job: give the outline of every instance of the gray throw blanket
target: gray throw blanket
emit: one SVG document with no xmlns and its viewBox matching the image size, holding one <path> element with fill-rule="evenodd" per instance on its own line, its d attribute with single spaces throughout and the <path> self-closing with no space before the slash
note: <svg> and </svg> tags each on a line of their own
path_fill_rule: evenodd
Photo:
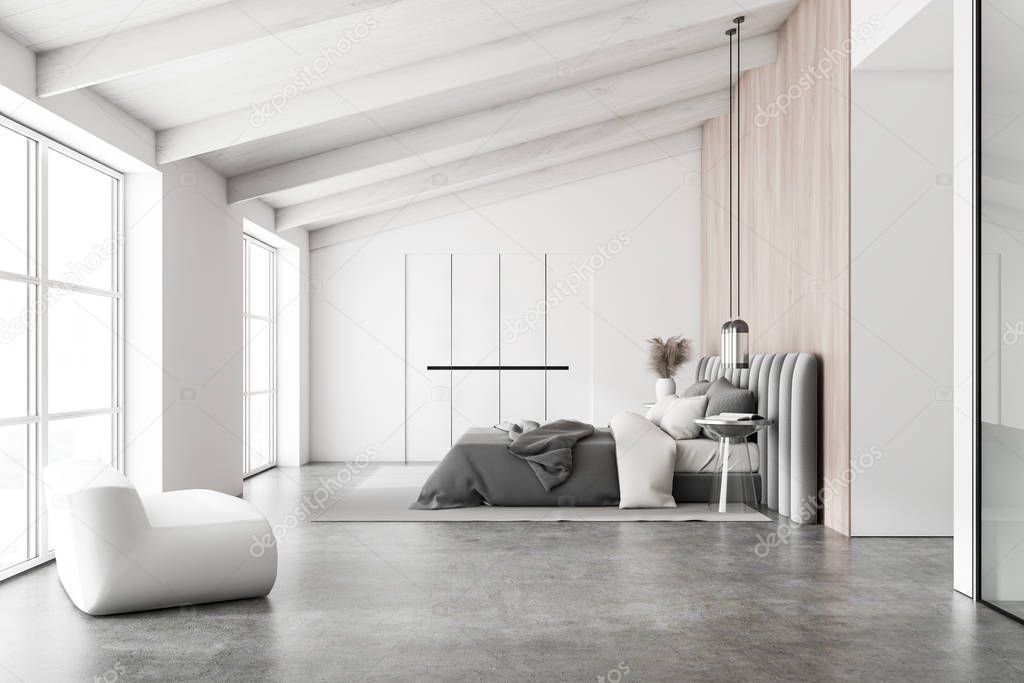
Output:
<svg viewBox="0 0 1024 683">
<path fill-rule="evenodd" d="M 517 436 L 508 447 L 509 452 L 527 462 L 546 491 L 550 491 L 562 484 L 571 477 L 573 466 L 572 449 L 578 441 L 592 435 L 595 431 L 592 425 L 571 420 L 557 420 Z"/>
</svg>

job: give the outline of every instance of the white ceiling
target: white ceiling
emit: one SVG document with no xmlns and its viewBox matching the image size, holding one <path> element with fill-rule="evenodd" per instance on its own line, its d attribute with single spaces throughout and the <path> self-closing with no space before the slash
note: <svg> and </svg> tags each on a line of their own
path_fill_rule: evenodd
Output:
<svg viewBox="0 0 1024 683">
<path fill-rule="evenodd" d="M 0 28 L 36 52 L 38 91 L 44 97 L 82 88 L 92 89 L 158 131 L 158 159 L 165 163 L 196 156 L 228 177 L 230 201 L 261 197 L 278 210 L 279 228 L 317 228 L 627 146 L 694 127 L 724 111 L 728 58 L 724 33 L 737 13 L 746 14 L 744 69 L 775 61 L 775 32 L 798 3 L 793 0 L 701 0 L 237 0 L 0 0 Z"/>
</svg>

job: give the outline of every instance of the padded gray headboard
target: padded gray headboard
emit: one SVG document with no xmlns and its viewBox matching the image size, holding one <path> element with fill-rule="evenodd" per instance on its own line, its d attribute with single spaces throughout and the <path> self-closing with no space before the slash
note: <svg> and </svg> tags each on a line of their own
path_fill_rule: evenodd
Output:
<svg viewBox="0 0 1024 683">
<path fill-rule="evenodd" d="M 776 426 L 758 433 L 758 446 L 762 484 L 762 500 L 767 501 L 768 507 L 798 523 L 816 523 L 818 502 L 818 429 L 819 409 L 818 386 L 818 360 L 811 353 L 779 353 L 752 355 L 749 369 L 725 371 L 719 356 L 702 357 L 697 364 L 696 380 L 715 380 L 724 376 L 737 387 L 751 390 L 757 398 L 759 414 L 776 420 Z"/>
</svg>

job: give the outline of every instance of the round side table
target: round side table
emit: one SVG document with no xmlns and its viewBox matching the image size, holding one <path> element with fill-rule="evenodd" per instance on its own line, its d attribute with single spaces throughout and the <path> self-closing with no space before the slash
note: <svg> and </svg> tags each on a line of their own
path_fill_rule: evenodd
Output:
<svg viewBox="0 0 1024 683">
<path fill-rule="evenodd" d="M 730 475 L 750 474 L 748 463 L 747 472 L 737 472 L 732 465 L 734 446 L 742 444 L 744 448 L 744 454 L 749 464 L 750 456 L 748 437 L 775 424 L 773 419 L 765 418 L 746 420 L 732 420 L 713 416 L 694 420 L 695 423 L 705 428 L 719 439 L 719 450 L 722 466 L 715 470 L 709 503 L 709 507 L 717 507 L 718 512 L 723 513 L 729 511 L 727 506 Z M 756 507 L 757 499 L 752 476 L 741 477 L 739 501 L 742 510 L 748 503 Z"/>
</svg>

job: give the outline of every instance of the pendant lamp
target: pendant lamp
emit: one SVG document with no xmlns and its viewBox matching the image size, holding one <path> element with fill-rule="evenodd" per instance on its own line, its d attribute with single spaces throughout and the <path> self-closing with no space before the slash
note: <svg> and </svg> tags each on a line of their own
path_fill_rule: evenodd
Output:
<svg viewBox="0 0 1024 683">
<path fill-rule="evenodd" d="M 729 134 L 729 289 L 729 319 L 721 327 L 721 356 L 724 367 L 728 370 L 749 368 L 749 326 L 740 316 L 740 240 L 741 234 L 739 218 L 740 194 L 740 102 L 739 91 L 740 69 L 740 28 L 746 17 L 738 15 L 733 21 L 735 27 L 726 31 L 730 41 L 729 60 L 730 93 Z M 732 163 L 733 157 L 734 135 L 736 146 L 736 188 L 735 221 L 734 221 L 733 186 L 734 179 Z M 736 272 L 735 281 L 733 274 L 733 237 L 734 223 L 736 234 L 736 252 L 735 256 Z M 733 39 L 734 35 L 736 56 L 734 73 L 733 66 Z M 734 294 L 733 283 L 736 282 L 735 297 L 735 317 L 733 313 Z M 734 74 L 735 76 L 735 98 L 734 95 Z"/>
</svg>

